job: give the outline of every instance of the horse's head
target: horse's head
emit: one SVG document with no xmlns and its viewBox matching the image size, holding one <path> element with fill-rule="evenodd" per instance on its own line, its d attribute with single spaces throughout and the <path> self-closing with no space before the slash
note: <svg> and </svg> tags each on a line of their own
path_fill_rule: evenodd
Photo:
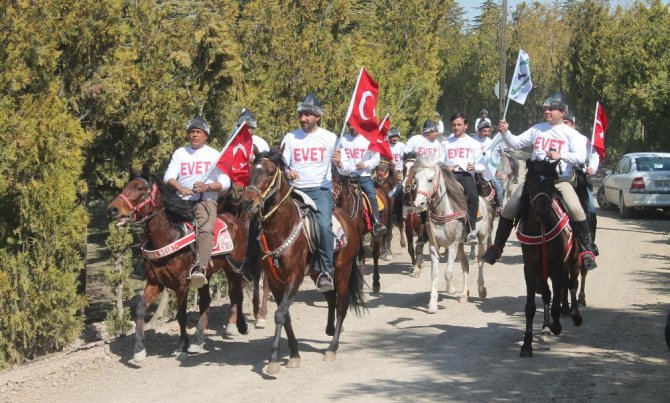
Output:
<svg viewBox="0 0 670 403">
<path fill-rule="evenodd" d="M 403 163 L 403 177 L 402 188 L 403 192 L 402 199 L 404 205 L 410 206 L 414 197 L 413 191 L 415 190 L 415 183 L 409 179 L 409 174 L 410 170 L 416 162 L 417 156 L 417 152 L 410 152 L 404 154 Z"/>
<path fill-rule="evenodd" d="M 126 185 L 118 196 L 114 198 L 107 208 L 109 218 L 117 221 L 117 226 L 122 226 L 132 222 L 136 223 L 141 220 L 141 217 L 147 217 L 153 212 L 157 205 L 158 187 L 157 179 L 153 176 L 149 174 L 140 174 L 134 171 L 131 175 L 131 181 Z"/>
<path fill-rule="evenodd" d="M 285 172 L 288 167 L 281 154 L 275 151 L 267 151 L 258 155 L 250 169 L 250 175 L 249 184 L 245 191 L 241 203 L 241 208 L 251 214 L 255 214 L 262 210 L 266 202 L 271 199 L 277 193 L 281 186 L 282 182 L 286 182 Z"/>
<path fill-rule="evenodd" d="M 423 162 L 419 160 L 409 170 L 406 180 L 408 184 L 409 192 L 412 202 L 411 206 L 415 212 L 420 212 L 427 211 L 430 206 L 431 200 L 438 190 L 442 181 L 442 170 L 434 163 Z"/>
<path fill-rule="evenodd" d="M 527 171 L 525 183 L 526 189 L 528 195 L 529 207 L 534 218 L 546 226 L 549 226 L 552 212 L 552 202 L 556 192 L 555 183 L 558 178 L 556 167 L 560 161 L 535 160 L 537 161 L 528 160 L 526 163 Z"/>
<path fill-rule="evenodd" d="M 373 181 L 380 186 L 385 184 L 389 179 L 394 177 L 392 175 L 394 166 L 393 162 L 385 158 L 381 158 L 379 165 L 375 169 L 373 173 Z"/>
</svg>

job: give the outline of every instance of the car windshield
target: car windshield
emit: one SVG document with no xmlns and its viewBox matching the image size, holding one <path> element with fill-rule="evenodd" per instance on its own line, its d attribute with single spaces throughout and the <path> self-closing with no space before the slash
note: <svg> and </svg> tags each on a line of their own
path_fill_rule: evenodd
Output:
<svg viewBox="0 0 670 403">
<path fill-rule="evenodd" d="M 637 171 L 670 171 L 670 157 L 657 157 L 652 156 L 648 157 L 640 157 L 636 158 L 636 165 Z"/>
</svg>

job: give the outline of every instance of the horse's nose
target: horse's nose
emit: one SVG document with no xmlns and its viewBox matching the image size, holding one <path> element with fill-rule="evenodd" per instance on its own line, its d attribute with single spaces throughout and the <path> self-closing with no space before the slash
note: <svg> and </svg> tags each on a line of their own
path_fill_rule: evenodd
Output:
<svg viewBox="0 0 670 403">
<path fill-rule="evenodd" d="M 426 204 L 426 200 L 421 200 L 418 198 L 416 199 L 415 199 L 413 203 L 415 208 L 423 208 Z"/>
<path fill-rule="evenodd" d="M 113 220 L 117 218 L 119 213 L 118 214 L 118 209 L 114 207 L 110 208 L 109 208 L 107 213 L 108 219 Z"/>
</svg>

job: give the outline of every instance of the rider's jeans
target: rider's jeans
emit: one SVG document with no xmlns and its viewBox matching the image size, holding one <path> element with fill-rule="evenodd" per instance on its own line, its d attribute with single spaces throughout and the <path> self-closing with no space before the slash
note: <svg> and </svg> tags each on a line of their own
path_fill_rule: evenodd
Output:
<svg viewBox="0 0 670 403">
<path fill-rule="evenodd" d="M 333 272 L 333 258 L 334 236 L 332 230 L 333 196 L 331 189 L 320 187 L 313 187 L 311 188 L 301 188 L 300 190 L 308 195 L 315 203 L 317 207 L 316 216 L 319 225 L 320 237 L 321 241 L 318 249 L 325 265 L 325 269 L 332 278 Z"/>
<path fill-rule="evenodd" d="M 379 222 L 379 211 L 374 184 L 371 178 L 372 177 L 364 176 L 360 178 L 360 186 L 363 191 L 367 196 L 370 202 L 371 206 L 373 210 L 375 221 Z"/>
</svg>

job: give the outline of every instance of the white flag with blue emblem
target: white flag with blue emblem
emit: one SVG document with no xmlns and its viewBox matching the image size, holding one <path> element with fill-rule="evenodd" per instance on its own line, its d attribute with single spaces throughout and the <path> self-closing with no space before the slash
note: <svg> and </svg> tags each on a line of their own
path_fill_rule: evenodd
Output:
<svg viewBox="0 0 670 403">
<path fill-rule="evenodd" d="M 520 49 L 509 93 L 509 98 L 520 104 L 524 104 L 528 94 L 532 88 L 532 84 L 529 65 L 529 57 L 527 53 L 521 49 Z"/>
<path fill-rule="evenodd" d="M 502 150 L 505 145 L 504 140 L 501 133 L 497 133 L 487 147 L 483 152 L 482 156 L 478 162 L 485 166 L 485 170 L 484 175 L 485 179 L 490 180 L 495 177 L 501 161 Z"/>
</svg>

